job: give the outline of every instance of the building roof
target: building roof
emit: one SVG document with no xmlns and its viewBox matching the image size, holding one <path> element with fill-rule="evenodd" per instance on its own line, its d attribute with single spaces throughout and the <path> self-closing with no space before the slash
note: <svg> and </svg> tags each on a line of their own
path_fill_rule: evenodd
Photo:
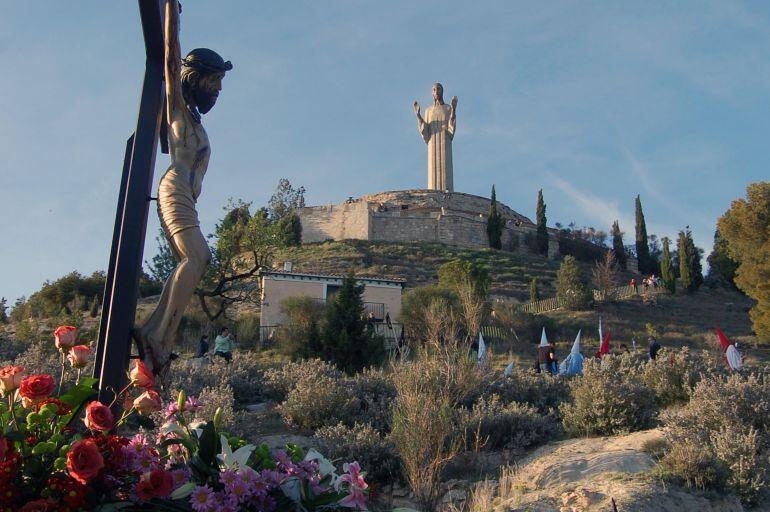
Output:
<svg viewBox="0 0 770 512">
<path fill-rule="evenodd" d="M 274 269 L 269 269 L 265 270 L 260 270 L 260 276 L 279 276 L 289 278 L 317 280 L 341 280 L 348 276 L 344 274 L 331 274 L 307 273 Z M 374 276 L 354 276 L 357 281 L 404 286 L 406 279 Z"/>
</svg>

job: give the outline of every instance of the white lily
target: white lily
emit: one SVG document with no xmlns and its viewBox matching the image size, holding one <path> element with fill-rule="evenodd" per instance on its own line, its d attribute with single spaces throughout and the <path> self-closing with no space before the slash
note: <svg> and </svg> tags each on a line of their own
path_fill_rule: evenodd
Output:
<svg viewBox="0 0 770 512">
<path fill-rule="evenodd" d="M 333 475 L 331 476 L 336 477 L 335 470 L 335 466 L 327 459 L 320 453 L 311 447 L 308 451 L 304 459 L 306 461 L 316 460 L 319 472 L 322 478 L 328 475 Z"/>
<path fill-rule="evenodd" d="M 179 435 L 183 437 L 187 437 L 187 434 L 181 426 L 177 422 L 168 422 L 164 424 L 161 428 L 160 432 L 165 435 L 170 433 L 174 433 Z"/>
<path fill-rule="evenodd" d="M 232 450 L 226 437 L 220 434 L 220 438 L 222 447 L 222 453 L 216 456 L 223 466 L 228 469 L 236 469 L 247 466 L 247 462 L 251 454 L 256 448 L 253 444 L 248 444 L 239 448 L 234 453 Z"/>
</svg>

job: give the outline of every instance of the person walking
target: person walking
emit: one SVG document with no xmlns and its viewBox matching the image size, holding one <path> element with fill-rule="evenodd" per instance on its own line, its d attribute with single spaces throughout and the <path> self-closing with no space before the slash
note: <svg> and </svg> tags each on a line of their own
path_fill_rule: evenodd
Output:
<svg viewBox="0 0 770 512">
<path fill-rule="evenodd" d="M 648 339 L 649 345 L 649 349 L 648 356 L 650 360 L 654 360 L 657 358 L 657 354 L 661 348 L 660 344 L 657 341 L 652 335 Z"/>
<path fill-rule="evenodd" d="M 229 363 L 232 359 L 232 351 L 235 345 L 234 339 L 228 327 L 223 327 L 220 334 L 215 338 L 215 355 L 223 358 Z"/>
</svg>

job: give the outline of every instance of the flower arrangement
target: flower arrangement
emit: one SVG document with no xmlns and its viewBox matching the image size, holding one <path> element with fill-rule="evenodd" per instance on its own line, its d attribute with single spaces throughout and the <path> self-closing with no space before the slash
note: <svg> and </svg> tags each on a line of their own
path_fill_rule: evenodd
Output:
<svg viewBox="0 0 770 512">
<path fill-rule="evenodd" d="M 0 512 L 153 511 L 181 511 L 212 512 L 305 510 L 310 511 L 341 508 L 365 509 L 368 487 L 358 463 L 344 464 L 344 474 L 336 475 L 334 466 L 314 449 L 304 453 L 295 444 L 271 452 L 266 445 L 257 447 L 220 429 L 220 409 L 209 422 L 193 422 L 194 413 L 203 405 L 197 398 L 181 392 L 177 400 L 163 407 L 151 372 L 137 360 L 128 375 L 129 383 L 110 404 L 93 401 L 95 378 L 84 378 L 58 396 L 54 396 L 56 383 L 51 375 L 26 375 L 19 365 L 0 369 L 0 417 L 3 426 L 0 432 Z M 144 432 L 128 437 L 115 433 L 132 414 L 146 415 L 164 410 L 165 422 L 154 440 Z M 73 368 L 80 369 L 91 352 L 76 344 L 77 330 L 64 325 L 56 330 L 56 345 Z M 118 419 L 113 413 L 119 400 L 124 410 Z"/>
</svg>

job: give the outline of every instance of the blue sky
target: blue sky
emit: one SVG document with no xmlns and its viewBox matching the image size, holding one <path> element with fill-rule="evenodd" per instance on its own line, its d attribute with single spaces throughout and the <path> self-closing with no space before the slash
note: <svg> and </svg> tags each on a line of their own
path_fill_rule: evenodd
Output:
<svg viewBox="0 0 770 512">
<path fill-rule="evenodd" d="M 214 149 L 198 207 L 204 233 L 211 231 L 229 197 L 265 204 L 281 176 L 307 188 L 307 204 L 330 203 L 376 191 L 425 187 L 426 149 L 418 134 L 411 103 L 429 104 L 431 83 L 442 81 L 446 97 L 459 96 L 457 131 L 454 147 L 455 187 L 459 191 L 487 196 L 494 182 L 500 201 L 533 218 L 537 189 L 544 188 L 549 224 L 574 222 L 606 230 L 617 217 L 629 243 L 633 240 L 633 198 L 641 194 L 650 233 L 672 237 L 687 224 L 693 228 L 697 244 L 710 252 L 716 219 L 751 182 L 765 180 L 770 148 L 770 4 L 764 2 L 695 1 L 621 2 L 313 1 L 293 2 L 187 0 L 184 4 L 181 39 L 183 52 L 202 45 L 215 49 L 234 64 L 215 109 L 203 119 Z M 13 300 L 70 271 L 90 272 L 106 268 L 124 144 L 136 121 L 144 51 L 135 1 L 17 2 L 1 0 L 0 53 L 4 76 L 0 83 L 0 294 Z M 152 209 L 145 257 L 153 255 L 158 224 Z M 155 184 L 168 164 L 167 155 L 158 155 Z"/>
</svg>

